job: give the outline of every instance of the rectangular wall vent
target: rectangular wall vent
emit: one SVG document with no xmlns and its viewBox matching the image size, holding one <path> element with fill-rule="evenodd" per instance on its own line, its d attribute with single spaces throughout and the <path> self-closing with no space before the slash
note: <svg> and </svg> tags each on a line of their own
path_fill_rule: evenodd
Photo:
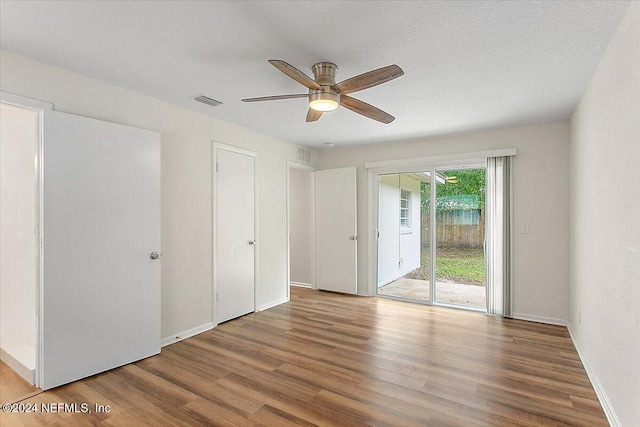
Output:
<svg viewBox="0 0 640 427">
<path fill-rule="evenodd" d="M 191 98 L 194 99 L 194 100 L 211 106 L 214 107 L 218 106 L 222 104 L 223 103 L 207 96 L 202 94 L 199 94 Z"/>
<path fill-rule="evenodd" d="M 310 150 L 306 148 L 301 146 L 297 146 L 297 160 L 302 162 L 309 163 L 310 163 Z"/>
</svg>

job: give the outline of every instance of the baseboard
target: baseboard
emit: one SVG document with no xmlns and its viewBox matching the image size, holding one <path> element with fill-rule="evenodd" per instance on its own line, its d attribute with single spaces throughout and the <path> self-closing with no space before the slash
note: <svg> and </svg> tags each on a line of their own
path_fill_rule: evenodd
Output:
<svg viewBox="0 0 640 427">
<path fill-rule="evenodd" d="M 571 338 L 582 363 L 589 379 L 592 385 L 609 423 L 613 427 L 621 427 L 622 425 L 609 399 L 591 365 L 586 355 L 577 338 L 577 336 L 570 322 L 569 321 L 567 327 Z"/>
<path fill-rule="evenodd" d="M 4 350 L 0 348 L 0 360 L 8 365 L 12 369 L 17 373 L 26 381 L 32 385 L 35 385 L 35 370 L 30 369 L 24 365 Z"/>
<path fill-rule="evenodd" d="M 214 324 L 211 322 L 207 323 L 199 326 L 161 339 L 161 347 L 173 344 L 182 340 L 196 335 L 214 328 Z"/>
<path fill-rule="evenodd" d="M 280 299 L 263 305 L 259 307 L 257 311 L 263 311 L 281 304 L 285 303 L 289 301 L 289 298 L 285 297 Z"/>
<path fill-rule="evenodd" d="M 310 284 L 298 282 L 295 282 L 291 281 L 290 284 L 292 286 L 307 288 L 311 289 L 314 287 Z"/>
<path fill-rule="evenodd" d="M 519 313 L 513 313 L 511 318 L 515 319 L 535 322 L 556 325 L 564 326 L 568 326 L 569 324 L 568 320 L 563 319 L 547 317 L 538 316 Z"/>
</svg>

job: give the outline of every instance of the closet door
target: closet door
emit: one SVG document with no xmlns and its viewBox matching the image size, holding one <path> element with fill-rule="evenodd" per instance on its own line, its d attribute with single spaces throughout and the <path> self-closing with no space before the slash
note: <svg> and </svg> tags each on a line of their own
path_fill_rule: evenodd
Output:
<svg viewBox="0 0 640 427">
<path fill-rule="evenodd" d="M 255 308 L 255 253 L 257 245 L 255 231 L 255 173 L 256 159 L 254 155 L 217 148 L 216 153 L 216 220 L 217 224 L 216 275 L 217 286 L 216 293 L 216 321 L 220 323 L 253 312 Z"/>
<path fill-rule="evenodd" d="M 159 258 L 160 248 L 160 134 L 153 132 L 52 111 L 44 111 L 43 173 L 43 277 L 41 347 L 41 386 L 45 390 L 160 353 L 160 281 L 161 267 Z"/>
<path fill-rule="evenodd" d="M 324 290 L 352 294 L 357 294 L 357 216 L 356 167 L 351 167 L 335 169 L 323 170 L 315 172 L 315 223 L 316 257 L 316 288 Z"/>
</svg>

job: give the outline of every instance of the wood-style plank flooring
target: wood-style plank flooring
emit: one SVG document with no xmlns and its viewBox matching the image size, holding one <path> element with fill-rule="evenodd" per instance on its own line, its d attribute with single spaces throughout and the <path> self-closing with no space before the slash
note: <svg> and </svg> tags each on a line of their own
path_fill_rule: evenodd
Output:
<svg viewBox="0 0 640 427">
<path fill-rule="evenodd" d="M 9 402 L 14 402 L 32 394 L 36 393 L 40 390 L 33 386 L 26 381 L 17 373 L 11 369 L 8 365 L 1 361 L 0 362 L 0 403 Z"/>
<path fill-rule="evenodd" d="M 375 298 L 348 296 L 292 287 L 292 302 L 222 324 L 210 331 L 164 348 L 160 355 L 42 393 L 23 402 L 32 403 L 80 403 L 110 405 L 110 412 L 72 413 L 0 414 L 2 426 L 60 425 L 151 426 L 252 426 L 256 425 L 353 426 L 375 425 L 396 426 L 607 426 L 607 422 L 565 327 L 494 318 L 482 314 Z"/>
</svg>

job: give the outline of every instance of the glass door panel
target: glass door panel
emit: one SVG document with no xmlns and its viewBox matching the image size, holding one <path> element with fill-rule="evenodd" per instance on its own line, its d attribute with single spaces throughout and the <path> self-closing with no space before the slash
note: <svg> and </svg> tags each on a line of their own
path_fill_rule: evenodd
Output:
<svg viewBox="0 0 640 427">
<path fill-rule="evenodd" d="M 416 172 L 412 173 L 379 175 L 378 212 L 378 272 L 377 293 L 381 295 L 430 303 L 432 291 L 430 287 L 431 270 L 429 197 L 430 191 L 429 173 Z"/>
<path fill-rule="evenodd" d="M 480 309 L 486 309 L 484 241 L 485 168 L 476 169 L 439 170 L 437 174 L 439 178 L 436 185 L 436 206 L 434 219 L 436 230 L 436 247 L 435 302 L 450 305 L 465 306 Z"/>
</svg>

